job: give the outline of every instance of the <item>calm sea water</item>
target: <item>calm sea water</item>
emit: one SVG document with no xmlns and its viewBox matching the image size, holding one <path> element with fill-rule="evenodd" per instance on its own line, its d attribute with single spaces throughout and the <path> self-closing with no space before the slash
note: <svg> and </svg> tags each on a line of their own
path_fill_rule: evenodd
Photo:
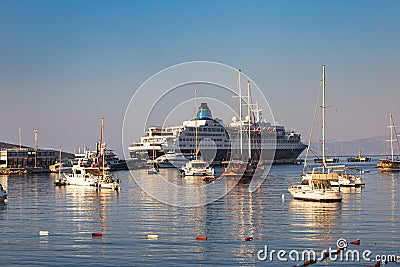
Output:
<svg viewBox="0 0 400 267">
<path fill-rule="evenodd" d="M 117 172 L 122 181 L 122 192 L 101 191 L 97 193 L 95 189 L 70 186 L 56 188 L 53 184 L 54 175 L 46 174 L 41 175 L 1 176 L 0 182 L 7 187 L 9 203 L 0 207 L 0 265 L 59 266 L 175 266 L 212 265 L 245 266 L 259 265 L 266 266 L 292 266 L 302 261 L 278 262 L 276 253 L 272 261 L 259 261 L 256 253 L 267 245 L 269 250 L 296 250 L 313 249 L 318 252 L 329 247 L 336 248 L 336 242 L 340 237 L 350 241 L 361 239 L 361 246 L 350 245 L 348 249 L 371 250 L 373 259 L 377 255 L 395 254 L 400 256 L 400 174 L 379 174 L 372 163 L 362 167 L 371 171 L 364 174 L 365 187 L 361 189 L 344 190 L 344 198 L 341 204 L 311 203 L 293 200 L 287 190 L 288 184 L 300 181 L 301 166 L 273 166 L 262 186 L 252 193 L 248 192 L 246 185 L 237 186 L 226 196 L 208 205 L 192 208 L 180 208 L 158 202 L 141 190 L 126 171 Z M 326 260 L 312 266 L 365 266 L 371 264 L 364 261 L 347 263 Z M 181 179 L 174 171 L 161 170 L 177 181 Z M 196 235 L 207 235 L 208 241 L 195 241 Z M 157 187 L 157 176 L 148 176 L 149 181 Z M 160 237 L 155 240 L 146 239 L 148 234 L 156 234 Z M 103 237 L 91 237 L 92 232 L 103 232 Z M 39 231 L 49 231 L 49 236 L 39 236 Z M 147 176 L 146 171 L 138 170 L 134 174 Z M 254 241 L 243 241 L 248 236 L 254 237 Z M 160 193 L 169 194 L 159 187 Z"/>
</svg>

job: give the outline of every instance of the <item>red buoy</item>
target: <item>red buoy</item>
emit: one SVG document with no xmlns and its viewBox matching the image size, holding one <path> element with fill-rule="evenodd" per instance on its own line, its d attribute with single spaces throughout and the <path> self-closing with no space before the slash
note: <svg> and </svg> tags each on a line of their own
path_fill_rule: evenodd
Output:
<svg viewBox="0 0 400 267">
<path fill-rule="evenodd" d="M 380 262 L 378 260 L 376 263 L 375 261 L 374 267 L 379 267 L 380 266 Z"/>
<path fill-rule="evenodd" d="M 350 243 L 351 244 L 356 245 L 360 245 L 360 241 L 358 238 L 357 240 Z"/>
<path fill-rule="evenodd" d="M 203 240 L 203 241 L 207 240 L 207 237 L 205 236 L 196 236 L 196 240 Z"/>
<path fill-rule="evenodd" d="M 92 237 L 98 237 L 102 236 L 102 233 L 92 233 Z"/>
<path fill-rule="evenodd" d="M 253 239 L 253 237 L 245 237 L 244 240 L 247 241 L 252 241 Z"/>
</svg>

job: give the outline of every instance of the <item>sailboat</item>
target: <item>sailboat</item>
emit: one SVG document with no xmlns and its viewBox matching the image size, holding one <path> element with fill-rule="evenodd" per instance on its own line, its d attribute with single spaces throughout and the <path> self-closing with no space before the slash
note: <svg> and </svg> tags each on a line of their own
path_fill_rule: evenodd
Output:
<svg viewBox="0 0 400 267">
<path fill-rule="evenodd" d="M 59 163 L 60 165 L 58 167 L 58 175 L 54 182 L 55 185 L 58 186 L 65 186 L 67 181 L 66 180 L 61 174 L 62 168 L 62 149 L 60 145 L 59 159 Z"/>
<path fill-rule="evenodd" d="M 256 124 L 252 117 L 253 113 L 251 106 L 252 106 L 251 100 L 250 83 L 248 80 L 247 85 L 247 115 L 243 121 L 242 114 L 242 98 L 245 98 L 241 94 L 241 72 L 239 69 L 238 74 L 238 84 L 239 112 L 239 118 L 236 123 L 239 123 L 238 131 L 239 147 L 238 155 L 233 155 L 232 160 L 225 162 L 226 166 L 223 171 L 223 176 L 227 178 L 235 178 L 240 177 L 240 182 L 246 182 L 251 180 L 256 172 L 257 168 L 262 168 L 264 167 L 259 165 L 259 160 L 261 152 L 260 149 L 252 148 L 253 141 L 252 138 L 257 138 Z M 243 140 L 243 135 L 247 135 L 247 154 L 248 160 L 246 161 L 243 160 L 244 151 Z"/>
<path fill-rule="evenodd" d="M 195 159 L 190 161 L 185 164 L 182 169 L 184 176 L 208 176 L 213 177 L 214 175 L 214 170 L 212 167 L 208 166 L 209 164 L 205 161 L 201 159 L 198 158 L 198 127 L 197 122 L 199 113 L 197 113 L 195 119 Z M 195 89 L 195 104 L 197 110 L 197 89 Z"/>
<path fill-rule="evenodd" d="M 331 187 L 331 181 L 337 181 L 339 174 L 331 171 L 331 169 L 326 168 L 325 153 L 325 83 L 325 64 L 322 67 L 322 81 L 321 85 L 322 89 L 322 137 L 322 166 L 313 168 L 312 172 L 307 172 L 302 174 L 302 180 L 301 184 L 289 186 L 288 191 L 292 194 L 293 198 L 308 201 L 333 202 L 342 202 L 342 196 L 340 190 Z M 312 133 L 311 131 L 309 145 L 307 151 L 306 160 L 308 155 Z M 304 171 L 306 167 L 306 161 L 305 159 Z"/>
<path fill-rule="evenodd" d="M 391 156 L 389 159 L 389 155 L 386 159 L 382 159 L 378 161 L 377 166 L 378 169 L 384 172 L 391 172 L 400 171 L 400 162 L 398 158 L 399 157 L 394 158 L 394 151 L 393 142 L 397 142 L 398 146 L 400 146 L 399 142 L 398 141 L 398 137 L 394 123 L 392 113 L 390 113 L 390 125 L 388 126 L 390 129 L 390 141 L 389 139 L 391 146 Z M 393 139 L 393 132 L 394 132 L 396 139 Z"/>
<path fill-rule="evenodd" d="M 149 161 L 151 165 L 151 167 L 150 165 L 147 171 L 148 174 L 158 174 L 159 172 L 158 164 L 155 158 L 155 155 L 154 140 L 152 146 L 153 147 L 153 151 L 151 152 L 153 152 L 152 159 L 153 160 Z"/>
</svg>

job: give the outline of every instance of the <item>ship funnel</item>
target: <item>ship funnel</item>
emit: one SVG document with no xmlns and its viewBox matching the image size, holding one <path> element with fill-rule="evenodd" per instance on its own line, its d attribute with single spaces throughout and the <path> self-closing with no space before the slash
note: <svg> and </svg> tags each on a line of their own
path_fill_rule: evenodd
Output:
<svg viewBox="0 0 400 267">
<path fill-rule="evenodd" d="M 212 115 L 211 111 L 208 106 L 207 103 L 201 103 L 201 104 L 198 111 L 197 115 L 197 119 L 199 120 L 208 119 L 212 119 Z"/>
</svg>

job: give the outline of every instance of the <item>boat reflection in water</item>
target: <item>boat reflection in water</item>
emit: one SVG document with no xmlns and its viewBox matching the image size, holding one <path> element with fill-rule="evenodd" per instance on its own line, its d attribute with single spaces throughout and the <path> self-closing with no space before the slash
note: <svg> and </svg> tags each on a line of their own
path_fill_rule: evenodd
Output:
<svg viewBox="0 0 400 267">
<path fill-rule="evenodd" d="M 306 239 L 308 242 L 304 244 L 305 248 L 324 249 L 336 244 L 332 244 L 332 240 L 335 240 L 337 227 L 341 224 L 341 219 L 342 203 L 338 202 L 331 203 L 319 202 L 310 202 L 298 201 L 293 199 L 289 202 L 288 209 L 288 214 L 291 218 L 292 226 L 289 231 L 294 232 L 299 232 L 298 241 L 304 242 Z"/>
<path fill-rule="evenodd" d="M 70 219 L 75 223 L 62 227 L 72 228 L 68 230 L 76 235 L 84 234 L 87 238 L 87 232 L 106 232 L 107 228 L 107 224 L 110 220 L 107 215 L 110 211 L 112 204 L 116 202 L 120 196 L 120 192 L 112 190 L 98 190 L 94 187 L 70 186 L 65 187 L 55 187 L 56 193 L 60 196 L 56 199 L 60 202 L 55 204 L 71 213 L 72 218 Z"/>
</svg>

